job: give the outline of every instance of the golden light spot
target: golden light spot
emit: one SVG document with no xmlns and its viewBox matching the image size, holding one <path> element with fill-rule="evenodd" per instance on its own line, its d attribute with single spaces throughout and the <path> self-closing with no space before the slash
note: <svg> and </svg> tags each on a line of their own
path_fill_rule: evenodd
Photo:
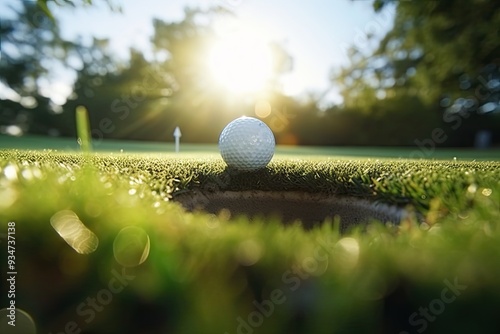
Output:
<svg viewBox="0 0 500 334">
<path fill-rule="evenodd" d="M 206 220 L 206 224 L 209 229 L 215 229 L 219 227 L 219 220 L 218 220 L 216 215 L 215 214 L 211 214 Z"/>
<path fill-rule="evenodd" d="M 7 179 L 8 180 L 13 181 L 17 181 L 18 177 L 18 167 L 12 164 L 7 164 L 4 168 L 3 173 Z"/>
<path fill-rule="evenodd" d="M 356 239 L 350 237 L 346 237 L 339 240 L 336 245 L 336 254 L 337 258 L 342 266 L 347 269 L 353 269 L 357 264 L 359 257 L 360 250 L 359 245 Z"/>
<path fill-rule="evenodd" d="M 477 190 L 477 185 L 475 184 L 471 184 L 467 189 L 468 192 L 474 194 Z"/>
<path fill-rule="evenodd" d="M 5 209 L 9 207 L 14 204 L 17 199 L 18 195 L 17 191 L 12 187 L 8 185 L 5 187 L 0 184 L 0 209 Z"/>
<path fill-rule="evenodd" d="M 271 113 L 272 109 L 271 106 L 268 101 L 263 100 L 259 100 L 255 105 L 255 113 L 258 117 L 263 118 L 264 118 L 268 117 Z"/>
<path fill-rule="evenodd" d="M 253 265 L 258 262 L 261 257 L 263 253 L 263 249 L 260 243 L 250 239 L 251 240 L 246 240 L 240 243 L 237 252 L 237 258 L 239 263 L 245 266 L 249 266 Z"/>
<path fill-rule="evenodd" d="M 65 241 L 70 246 L 77 252 L 81 254 L 89 254 L 93 252 L 97 249 L 99 242 L 98 237 L 82 223 L 78 217 L 73 211 L 68 210 L 64 210 L 58 212 L 51 217 L 50 221 L 51 225 L 56 231 Z"/>
<path fill-rule="evenodd" d="M 149 236 L 142 228 L 135 226 L 129 226 L 120 230 L 113 243 L 113 251 L 115 259 L 118 263 L 125 267 L 134 267 L 140 265 L 148 258 L 150 250 L 150 240 Z"/>
<path fill-rule="evenodd" d="M 21 174 L 24 179 L 28 181 L 32 180 L 34 177 L 33 173 L 32 173 L 31 169 L 27 168 L 22 170 Z"/>
<path fill-rule="evenodd" d="M 227 209 L 224 208 L 220 210 L 218 216 L 219 220 L 224 221 L 229 221 L 231 217 L 231 212 Z"/>
<path fill-rule="evenodd" d="M 492 189 L 488 188 L 484 188 L 481 193 L 482 193 L 483 196 L 489 197 L 492 193 Z"/>
</svg>

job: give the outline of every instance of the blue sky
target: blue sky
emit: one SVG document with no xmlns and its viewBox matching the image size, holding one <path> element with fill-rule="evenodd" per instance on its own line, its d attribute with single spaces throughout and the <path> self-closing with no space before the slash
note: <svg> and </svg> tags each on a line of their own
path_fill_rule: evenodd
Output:
<svg viewBox="0 0 500 334">
<path fill-rule="evenodd" d="M 149 49 L 149 39 L 152 34 L 152 18 L 156 17 L 168 21 L 182 19 L 185 6 L 199 6 L 222 5 L 234 11 L 240 18 L 266 32 L 268 38 L 283 43 L 294 59 L 293 72 L 284 78 L 285 90 L 292 95 L 300 95 L 310 91 L 323 92 L 329 89 L 328 75 L 330 70 L 348 62 L 345 51 L 348 46 L 354 44 L 363 49 L 368 50 L 364 39 L 370 31 L 380 36 L 391 27 L 393 15 L 391 6 L 383 14 L 375 14 L 371 6 L 372 1 L 366 0 L 226 0 L 143 0 L 139 1 L 129 0 L 112 0 L 122 5 L 123 14 L 110 12 L 104 5 L 75 10 L 52 7 L 61 24 L 61 30 L 65 38 L 71 39 L 78 35 L 87 40 L 91 36 L 111 38 L 112 47 L 121 57 L 126 57 L 128 48 L 132 46 L 144 50 Z M 334 86 L 327 97 L 328 101 L 340 102 L 337 91 Z M 15 0 L 1 0 L 5 4 Z"/>
</svg>

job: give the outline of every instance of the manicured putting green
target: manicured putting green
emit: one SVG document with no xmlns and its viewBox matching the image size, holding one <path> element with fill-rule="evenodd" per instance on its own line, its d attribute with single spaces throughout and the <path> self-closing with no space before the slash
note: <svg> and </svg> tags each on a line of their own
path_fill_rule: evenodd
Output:
<svg viewBox="0 0 500 334">
<path fill-rule="evenodd" d="M 367 158 L 388 158 L 419 159 L 424 158 L 429 159 L 452 160 L 456 158 L 460 160 L 473 160 L 496 161 L 500 160 L 500 148 L 478 150 L 470 148 L 442 148 L 438 149 L 413 147 L 321 147 L 289 146 L 277 146 L 276 152 L 278 156 L 283 155 L 289 157 L 317 156 L 321 158 L 326 156 L 340 158 L 344 157 Z M 80 152 L 80 147 L 76 140 L 69 138 L 33 136 L 16 137 L 0 135 L 0 149 L 40 150 L 49 149 L 70 152 Z M 166 143 L 152 142 L 105 140 L 93 139 L 93 150 L 98 152 L 151 153 L 163 154 L 176 152 L 172 136 L 172 141 Z M 217 144 L 189 144 L 181 143 L 181 153 L 196 154 L 212 154 L 219 155 Z"/>
</svg>

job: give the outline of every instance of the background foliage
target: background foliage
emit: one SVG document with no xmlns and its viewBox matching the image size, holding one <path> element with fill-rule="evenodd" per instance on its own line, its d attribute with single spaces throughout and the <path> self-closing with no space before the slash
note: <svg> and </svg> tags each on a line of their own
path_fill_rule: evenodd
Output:
<svg viewBox="0 0 500 334">
<path fill-rule="evenodd" d="M 314 145 L 416 145 L 432 137 L 433 129 L 441 128 L 446 139 L 433 144 L 447 146 L 473 146 L 477 131 L 488 130 L 493 134 L 493 143 L 500 143 L 500 85 L 498 29 L 500 25 L 500 9 L 495 0 L 401 1 L 375 0 L 372 6 L 378 12 L 389 6 L 395 6 L 396 13 L 393 27 L 373 51 L 353 45 L 349 52 L 350 63 L 343 68 L 333 70 L 331 75 L 332 85 L 340 86 L 343 104 L 319 108 L 321 94 L 310 94 L 308 99 L 286 96 L 276 83 L 267 92 L 243 99 L 232 97 L 212 85 L 203 74 L 203 55 L 214 36 L 214 23 L 218 18 L 235 15 L 222 7 L 214 7 L 208 10 L 186 9 L 184 18 L 177 22 L 153 21 L 154 32 L 151 42 L 155 54 L 153 59 L 148 59 L 141 50 L 131 49 L 128 61 L 119 60 L 108 45 L 109 41 L 95 38 L 90 45 L 61 38 L 58 23 L 45 1 L 27 2 L 16 12 L 16 19 L 2 19 L 1 36 L 3 47 L 0 63 L 0 83 L 16 92 L 16 97 L 0 99 L 0 131 L 8 134 L 13 125 L 23 133 L 74 136 L 74 110 L 77 105 L 85 105 L 89 109 L 94 139 L 109 138 L 170 141 L 174 127 L 181 126 L 185 142 L 216 142 L 219 133 L 226 123 L 241 114 L 255 116 L 254 107 L 259 100 L 269 101 L 273 112 L 264 120 L 273 127 L 278 143 Z M 44 94 L 41 84 L 55 75 L 59 66 L 74 70 L 76 74 L 71 96 L 63 106 L 57 105 Z M 274 71 L 275 80 L 292 68 L 286 64 L 292 56 L 277 42 L 274 47 L 278 56 Z M 93 1 L 72 2 L 58 1 L 59 5 L 90 6 Z M 108 1 L 109 9 L 120 10 L 117 5 Z M 376 38 L 367 32 L 367 39 Z"/>
</svg>

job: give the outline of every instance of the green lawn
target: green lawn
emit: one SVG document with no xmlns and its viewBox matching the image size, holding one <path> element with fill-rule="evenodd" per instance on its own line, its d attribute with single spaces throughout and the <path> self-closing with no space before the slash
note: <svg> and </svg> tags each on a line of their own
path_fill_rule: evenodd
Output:
<svg viewBox="0 0 500 334">
<path fill-rule="evenodd" d="M 339 158 L 344 157 L 369 158 L 388 158 L 421 159 L 419 158 L 450 160 L 456 158 L 460 160 L 475 160 L 496 161 L 500 160 L 500 148 L 478 150 L 469 148 L 439 149 L 411 147 L 332 147 L 278 146 L 276 151 L 277 155 L 296 156 L 326 156 Z M 78 152 L 80 149 L 76 140 L 69 138 L 60 138 L 40 136 L 30 136 L 16 137 L 0 135 L 0 149 L 26 149 L 39 150 L 48 149 L 73 152 Z M 140 153 L 173 153 L 175 149 L 173 141 L 164 143 L 154 142 L 107 140 L 98 141 L 94 140 L 93 149 L 98 152 L 111 152 Z M 181 142 L 181 153 L 188 153 L 218 154 L 217 144 L 185 144 Z"/>
<path fill-rule="evenodd" d="M 212 146 L 183 145 L 184 154 L 167 153 L 173 145 L 161 144 L 149 152 L 144 145 L 120 143 L 101 147 L 105 151 L 88 155 L 64 150 L 66 145 L 50 147 L 59 151 L 42 151 L 43 145 L 34 138 L 21 138 L 18 148 L 39 147 L 38 151 L 0 150 L 0 209 L 1 233 L 6 237 L 8 222 L 15 222 L 16 251 L 16 305 L 31 316 L 40 333 L 78 332 L 87 333 L 387 333 L 499 333 L 498 306 L 500 299 L 500 164 L 497 151 L 439 151 L 433 160 L 408 160 L 400 158 L 411 151 L 401 149 L 331 148 L 279 148 L 277 156 L 266 169 L 251 173 L 240 173 L 228 170 Z M 398 225 L 374 223 L 340 234 L 338 222 L 330 220 L 306 232 L 299 224 L 284 227 L 277 219 L 233 217 L 226 212 L 218 214 L 188 213 L 170 199 L 179 193 L 221 191 L 226 190 L 300 191 L 353 196 L 409 207 L 424 214 L 425 224 L 409 217 Z"/>
</svg>

